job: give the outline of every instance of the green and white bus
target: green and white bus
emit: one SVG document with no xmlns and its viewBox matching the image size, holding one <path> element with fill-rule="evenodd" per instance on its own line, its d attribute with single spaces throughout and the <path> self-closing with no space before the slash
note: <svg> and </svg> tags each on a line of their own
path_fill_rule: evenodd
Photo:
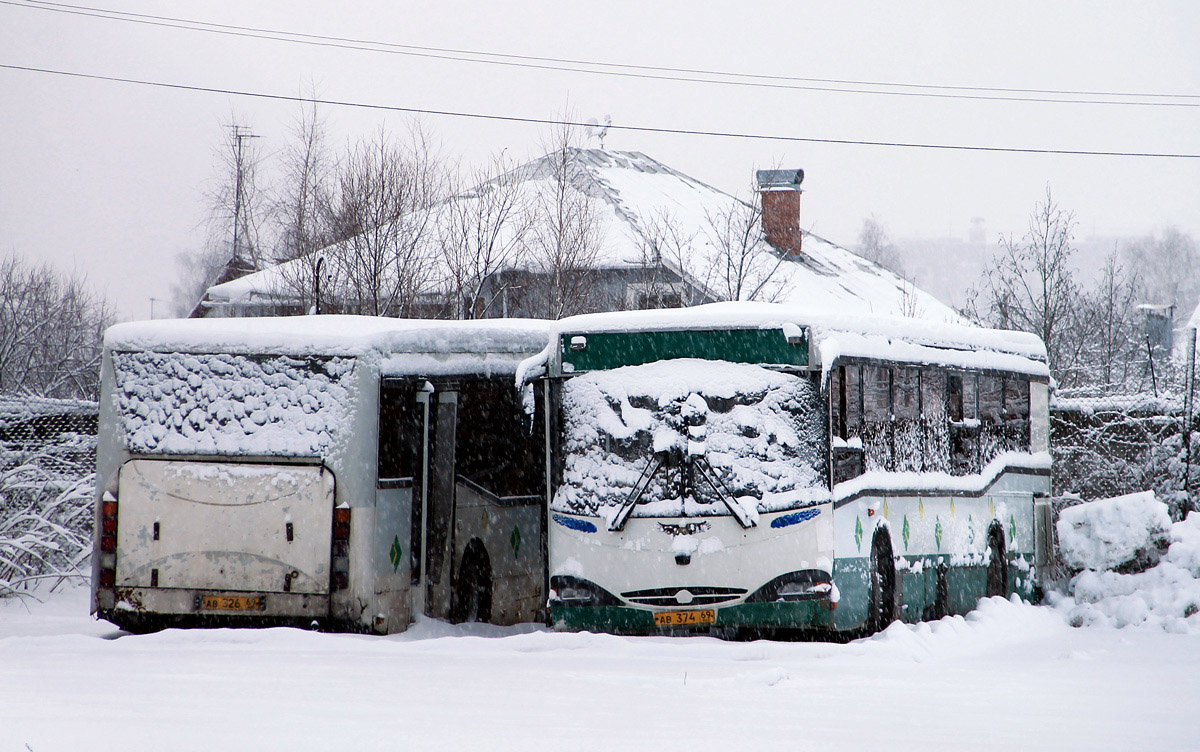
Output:
<svg viewBox="0 0 1200 752">
<path fill-rule="evenodd" d="M 686 309 L 586 315 L 559 321 L 548 349 L 522 366 L 521 379 L 536 390 L 546 437 L 548 564 L 551 621 L 556 628 L 639 633 L 707 629 L 719 634 L 797 630 L 852 634 L 879 629 L 894 620 L 914 621 L 969 611 L 983 595 L 1035 595 L 1035 506 L 1051 492 L 1048 441 L 1048 374 L 1043 343 L 1034 335 L 912 320 L 807 313 L 777 305 L 732 303 Z"/>
</svg>

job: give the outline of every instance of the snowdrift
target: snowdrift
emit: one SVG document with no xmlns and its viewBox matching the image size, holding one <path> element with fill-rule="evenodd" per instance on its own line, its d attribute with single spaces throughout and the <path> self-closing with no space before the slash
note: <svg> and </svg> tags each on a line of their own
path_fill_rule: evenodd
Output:
<svg viewBox="0 0 1200 752">
<path fill-rule="evenodd" d="M 1059 602 L 1072 626 L 1142 627 L 1180 633 L 1200 633 L 1200 514 L 1193 514 L 1186 520 L 1171 524 L 1166 505 L 1156 500 L 1152 491 L 1081 504 L 1064 510 L 1057 525 L 1063 562 L 1080 572 L 1069 581 L 1067 597 Z"/>
</svg>

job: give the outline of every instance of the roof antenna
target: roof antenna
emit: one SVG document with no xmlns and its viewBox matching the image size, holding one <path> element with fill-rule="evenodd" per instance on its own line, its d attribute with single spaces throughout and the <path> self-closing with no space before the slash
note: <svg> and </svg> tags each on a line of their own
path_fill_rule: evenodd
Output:
<svg viewBox="0 0 1200 752">
<path fill-rule="evenodd" d="M 586 133 L 589 138 L 594 138 L 598 141 L 600 150 L 604 151 L 604 140 L 611 124 L 611 115 L 605 115 L 602 122 L 594 118 L 590 118 L 585 124 Z"/>
</svg>

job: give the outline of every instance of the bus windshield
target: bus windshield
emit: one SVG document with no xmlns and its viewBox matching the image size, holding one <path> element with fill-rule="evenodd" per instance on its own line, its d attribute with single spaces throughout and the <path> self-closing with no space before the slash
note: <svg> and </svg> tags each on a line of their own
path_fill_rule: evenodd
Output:
<svg viewBox="0 0 1200 752">
<path fill-rule="evenodd" d="M 562 386 L 564 464 L 562 481 L 553 498 L 554 509 L 576 514 L 608 515 L 625 506 L 634 517 L 723 516 L 756 517 L 759 512 L 778 511 L 827 497 L 824 450 L 826 430 L 818 389 L 808 377 L 773 371 L 759 366 L 697 359 L 677 359 L 587 373 L 568 379 Z"/>
</svg>

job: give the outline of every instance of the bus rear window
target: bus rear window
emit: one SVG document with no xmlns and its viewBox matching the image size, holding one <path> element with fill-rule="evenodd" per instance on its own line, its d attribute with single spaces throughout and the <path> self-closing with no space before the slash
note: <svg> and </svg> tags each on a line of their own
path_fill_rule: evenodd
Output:
<svg viewBox="0 0 1200 752">
<path fill-rule="evenodd" d="M 354 359 L 141 352 L 117 352 L 112 355 L 115 385 L 114 397 L 128 451 L 135 454 L 285 456 L 318 456 L 331 445 L 348 412 L 348 379 Z"/>
</svg>

